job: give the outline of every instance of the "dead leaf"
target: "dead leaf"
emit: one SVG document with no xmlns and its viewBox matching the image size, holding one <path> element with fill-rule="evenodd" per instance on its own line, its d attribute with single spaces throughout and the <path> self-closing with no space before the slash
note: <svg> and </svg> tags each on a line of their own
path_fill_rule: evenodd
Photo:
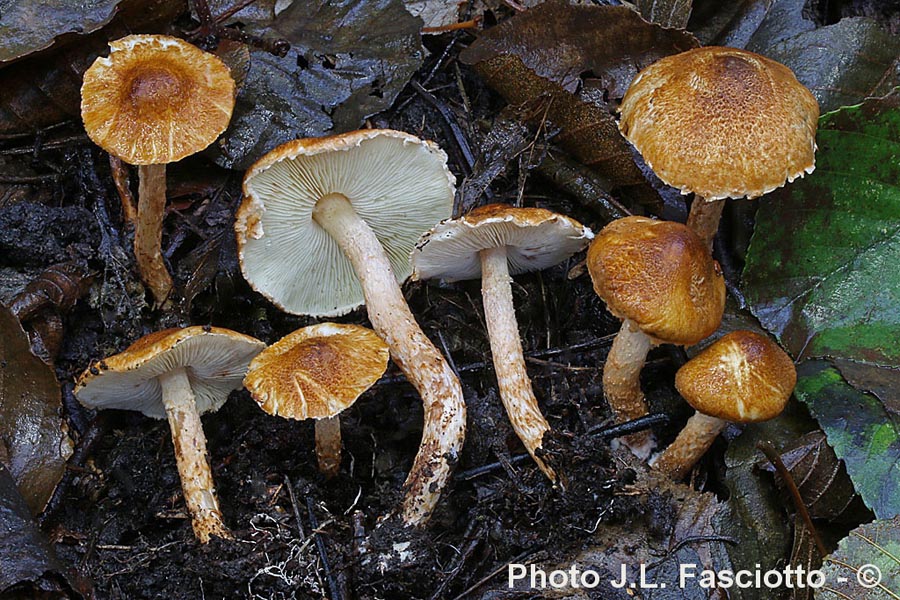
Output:
<svg viewBox="0 0 900 600">
<path fill-rule="evenodd" d="M 7 62 L 50 47 L 58 36 L 65 34 L 89 34 L 110 22 L 116 13 L 116 8 L 120 0 L 92 0 L 74 3 L 64 0 L 47 1 L 43 0 L 17 0 L 4 2 L 0 6 L 2 17 L 0 21 L 0 63 Z"/>
<path fill-rule="evenodd" d="M 781 450 L 782 460 L 790 473 L 812 518 L 819 518 L 831 521 L 861 518 L 864 510 L 843 464 L 828 444 L 824 432 L 816 430 L 797 438 L 794 442 Z M 759 460 L 758 466 L 773 473 L 775 468 L 766 460 Z M 780 479 L 776 478 L 777 485 L 784 487 Z"/>
<path fill-rule="evenodd" d="M 42 510 L 62 476 L 66 461 L 72 453 L 72 443 L 67 434 L 64 422 L 59 416 L 61 409 L 61 395 L 60 388 L 52 369 L 31 353 L 28 339 L 18 321 L 6 307 L 0 306 L 0 444 L 4 444 L 8 459 L 8 466 L 32 512 L 36 514 Z"/>
<path fill-rule="evenodd" d="M 483 63 L 503 54 L 517 56 L 525 66 L 541 77 L 556 83 L 569 92 L 576 92 L 581 84 L 581 75 L 587 72 L 599 80 L 610 99 L 620 99 L 639 70 L 665 56 L 686 51 L 700 45 L 689 32 L 668 29 L 649 23 L 633 10 L 619 6 L 573 6 L 562 0 L 549 0 L 537 7 L 524 12 L 481 34 L 476 42 L 460 54 L 460 60 L 467 64 Z"/>
<path fill-rule="evenodd" d="M 229 168 L 242 169 L 279 144 L 298 138 L 324 135 L 334 129 L 338 132 L 358 128 L 364 119 L 391 106 L 399 93 L 422 63 L 425 53 L 420 40 L 421 21 L 408 13 L 400 0 L 373 0 L 363 3 L 348 0 L 320 2 L 294 2 L 269 23 L 256 22 L 247 31 L 266 38 L 283 38 L 291 42 L 291 51 L 283 58 L 258 50 L 252 51 L 246 81 L 238 95 L 230 127 L 217 144 L 218 164 Z"/>
<path fill-rule="evenodd" d="M 6 467 L 0 462 L 0 546 L 3 550 L 0 554 L 0 595 L 5 596 L 15 586 L 19 592 L 28 583 L 40 588 L 54 587 L 45 577 L 62 571 L 47 540 L 32 520 L 28 506 L 19 493 L 14 479 Z M 20 597 L 45 597 L 36 594 Z"/>
<path fill-rule="evenodd" d="M 691 13 L 692 5 L 692 0 L 636 0 L 635 5 L 646 20 L 668 28 L 684 29 L 687 25 Z"/>
</svg>

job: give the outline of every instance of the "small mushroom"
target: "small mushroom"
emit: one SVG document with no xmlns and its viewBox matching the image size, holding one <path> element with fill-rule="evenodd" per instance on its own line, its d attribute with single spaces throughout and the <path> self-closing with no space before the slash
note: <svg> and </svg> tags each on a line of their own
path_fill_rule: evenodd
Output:
<svg viewBox="0 0 900 600">
<path fill-rule="evenodd" d="M 350 324 L 322 323 L 297 330 L 272 345 L 255 357 L 244 380 L 244 385 L 263 410 L 271 415 L 300 420 L 315 418 L 316 451 L 320 470 L 329 477 L 336 475 L 340 467 L 341 453 L 341 437 L 339 413 L 351 406 L 362 393 L 371 387 L 386 370 L 389 353 L 387 345 L 370 329 Z"/>
<path fill-rule="evenodd" d="M 207 147 L 224 131 L 230 120 L 234 104 L 235 84 L 226 65 L 216 57 L 180 39 L 161 35 L 131 35 L 110 43 L 110 56 L 98 58 L 85 72 L 81 93 L 81 111 L 85 129 L 92 141 L 112 155 L 130 164 L 138 165 L 139 177 L 138 213 L 134 237 L 134 250 L 141 278 L 150 289 L 157 305 L 162 304 L 171 292 L 173 284 L 160 250 L 166 198 L 166 164 L 178 161 Z"/>
<path fill-rule="evenodd" d="M 640 384 L 639 376 L 650 348 L 656 344 L 693 345 L 713 333 L 721 323 L 725 301 L 724 279 L 718 265 L 697 235 L 683 224 L 634 216 L 614 221 L 602 229 L 588 249 L 587 263 L 596 294 L 606 302 L 611 313 L 624 321 L 613 343 L 603 369 L 604 395 L 615 415 L 616 421 L 621 423 L 647 414 L 648 410 Z M 625 443 L 639 458 L 648 459 L 655 442 L 648 431 L 625 437 Z"/>
<path fill-rule="evenodd" d="M 207 543 L 212 535 L 229 538 L 219 507 L 207 458 L 207 445 L 199 415 L 218 410 L 226 401 L 230 392 L 239 389 L 250 360 L 266 346 L 260 340 L 223 328 L 193 326 L 181 329 L 169 329 L 147 335 L 136 341 L 123 352 L 94 363 L 79 377 L 74 392 L 80 402 L 90 408 L 109 408 L 138 411 L 151 418 L 168 420 L 186 506 L 191 516 L 194 534 L 203 543 Z"/>
<path fill-rule="evenodd" d="M 451 214 L 455 179 L 446 167 L 446 156 L 437 146 L 406 133 L 389 130 L 364 130 L 330 137 L 296 140 L 273 150 L 249 169 L 244 180 L 245 198 L 236 215 L 235 229 L 242 272 L 251 286 L 287 312 L 317 316 L 343 315 L 365 302 L 372 327 L 389 346 L 391 357 L 423 398 L 424 424 L 419 450 L 405 484 L 406 492 L 400 517 L 409 525 L 422 525 L 428 520 L 461 452 L 465 434 L 465 408 L 461 385 L 448 363 L 418 325 L 398 285 L 410 275 L 410 255 L 420 234 Z"/>
<path fill-rule="evenodd" d="M 760 55 L 736 48 L 704 47 L 663 58 L 641 71 L 632 83 L 622 101 L 620 129 L 662 181 L 681 190 L 683 194 L 696 193 L 687 222 L 711 249 L 726 198 L 757 198 L 815 169 L 815 138 L 819 108 L 814 96 L 796 78 L 788 67 Z"/>
<path fill-rule="evenodd" d="M 650 466 L 677 479 L 682 479 L 709 448 L 719 434 L 730 423 L 746 423 L 766 421 L 777 416 L 783 411 L 796 383 L 796 370 L 790 357 L 775 343 L 763 335 L 741 330 L 725 335 L 682 366 L 677 373 L 675 384 L 679 392 L 696 411 L 674 442 L 655 458 Z"/>
<path fill-rule="evenodd" d="M 452 281 L 481 278 L 485 318 L 501 399 L 515 431 L 537 464 L 552 482 L 556 480 L 556 474 L 538 455 L 543 436 L 550 428 L 538 405 L 526 369 L 512 298 L 511 275 L 551 267 L 584 248 L 594 236 L 590 230 L 572 219 L 541 208 L 517 208 L 502 204 L 492 204 L 475 209 L 461 218 L 444 221 L 423 235 L 412 256 L 414 280 L 439 278 Z"/>
</svg>

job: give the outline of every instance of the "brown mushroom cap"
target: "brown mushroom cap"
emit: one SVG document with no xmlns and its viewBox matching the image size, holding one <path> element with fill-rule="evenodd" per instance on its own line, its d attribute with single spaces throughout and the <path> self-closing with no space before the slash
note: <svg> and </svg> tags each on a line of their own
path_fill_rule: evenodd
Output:
<svg viewBox="0 0 900 600">
<path fill-rule="evenodd" d="M 718 265 L 697 235 L 683 224 L 634 216 L 614 221 L 601 230 L 588 250 L 587 263 L 596 293 L 605 301 L 610 311 L 619 318 L 632 320 L 648 335 L 660 342 L 686 345 L 695 344 L 715 331 L 721 321 L 725 300 L 724 280 Z"/>
<path fill-rule="evenodd" d="M 721 47 L 703 47 L 663 58 L 640 72 L 631 85 L 622 102 L 620 130 L 642 155 L 647 163 L 662 180 L 686 193 L 693 192 L 708 200 L 760 196 L 814 170 L 815 136 L 819 109 L 815 98 L 784 65 L 748 51 Z"/>
<path fill-rule="evenodd" d="M 591 230 L 569 217 L 541 208 L 520 208 L 497 203 L 478 207 L 462 217 L 443 221 L 422 236 L 412 254 L 413 280 L 437 278 L 453 281 L 480 278 L 482 274 L 480 252 L 491 248 L 506 247 L 510 275 L 547 268 L 557 264 L 585 247 L 593 237 Z"/>
<path fill-rule="evenodd" d="M 388 347 L 372 330 L 356 325 L 323 323 L 298 330 L 283 338 L 259 354 L 252 362 L 243 383 L 264 411 L 272 415 L 301 420 L 309 418 L 318 419 L 335 416 L 354 403 L 356 399 L 379 379 L 386 369 L 389 355 Z"/>
<path fill-rule="evenodd" d="M 226 65 L 216 57 L 178 38 L 159 35 L 132 35 L 109 43 L 111 50 L 108 58 L 98 58 L 85 73 L 82 89 L 82 116 L 87 134 L 97 145 L 128 163 L 137 165 L 162 164 L 177 161 L 207 147 L 225 130 L 230 120 L 234 104 L 235 84 Z"/>
<path fill-rule="evenodd" d="M 735 331 L 722 337 L 681 367 L 676 375 L 676 388 L 694 409 L 704 414 L 732 422 L 741 423 L 763 421 L 773 418 L 782 412 L 795 386 L 797 377 L 793 361 L 777 344 L 765 336 L 749 331 Z"/>
<path fill-rule="evenodd" d="M 191 385 L 199 414 L 217 410 L 227 399 L 230 392 L 241 387 L 241 381 L 252 358 L 266 346 L 259 340 L 224 328 L 194 326 L 154 332 L 139 339 L 121 353 L 96 362 L 79 377 L 74 391 L 81 403 L 89 407 L 134 410 L 153 418 L 162 419 L 166 418 L 158 376 L 175 368 L 184 367 Z"/>
</svg>

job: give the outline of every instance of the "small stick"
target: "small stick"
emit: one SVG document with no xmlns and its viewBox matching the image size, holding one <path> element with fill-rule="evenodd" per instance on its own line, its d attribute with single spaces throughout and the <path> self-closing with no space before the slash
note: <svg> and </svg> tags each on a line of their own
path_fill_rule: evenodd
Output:
<svg viewBox="0 0 900 600">
<path fill-rule="evenodd" d="M 590 435 L 595 435 L 606 441 L 623 436 L 646 430 L 658 425 L 662 425 L 668 423 L 670 419 L 668 415 L 664 413 L 655 413 L 636 418 L 622 423 L 609 426 L 599 426 L 591 428 L 586 432 Z"/>
<path fill-rule="evenodd" d="M 480 21 L 480 17 L 476 17 L 476 18 L 466 21 L 441 26 L 429 27 L 423 27 L 421 30 L 422 33 L 430 34 L 447 32 L 464 29 L 476 29 Z"/>
<path fill-rule="evenodd" d="M 808 527 L 819 552 L 822 557 L 827 556 L 828 552 L 813 523 L 806 506 L 796 485 L 791 474 L 783 462 L 778 452 L 770 442 L 766 441 L 761 441 L 756 444 L 757 449 L 761 451 L 772 464 L 782 478 L 791 495 L 795 505 L 802 518 Z"/>
<path fill-rule="evenodd" d="M 299 535 L 301 539 L 306 537 L 299 509 L 292 485 L 286 473 L 284 476 L 284 483 L 288 491 L 297 525 Z"/>
<path fill-rule="evenodd" d="M 525 551 L 511 560 L 503 564 L 452 599 L 455 600 L 461 600 L 480 587 L 505 569 L 507 569 L 510 564 L 517 563 L 526 558 L 540 551 L 541 547 L 537 549 Z"/>
<path fill-rule="evenodd" d="M 318 521 L 314 513 L 314 502 L 311 496 L 306 496 L 306 500 L 309 520 L 316 543 L 325 576 L 331 595 L 331 600 L 342 600 L 343 597 L 340 590 L 336 584 L 329 565 L 324 539 L 318 529 Z"/>
</svg>

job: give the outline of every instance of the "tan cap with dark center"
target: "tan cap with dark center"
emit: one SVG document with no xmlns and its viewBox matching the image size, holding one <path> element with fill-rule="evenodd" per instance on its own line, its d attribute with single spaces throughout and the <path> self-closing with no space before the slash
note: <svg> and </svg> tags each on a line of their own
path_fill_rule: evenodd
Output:
<svg viewBox="0 0 900 600">
<path fill-rule="evenodd" d="M 725 291 L 724 279 L 718 266 L 695 233 L 682 224 L 634 216 L 620 219 L 609 224 L 598 234 L 588 251 L 587 262 L 596 293 L 605 301 L 610 311 L 620 318 L 631 320 L 646 334 L 660 342 L 686 345 L 695 344 L 715 331 L 721 321 L 724 309 Z"/>
<path fill-rule="evenodd" d="M 131 35 L 110 43 L 111 52 L 108 58 L 98 58 L 85 73 L 82 89 L 82 116 L 87 133 L 97 145 L 128 163 L 138 165 L 161 164 L 178 161 L 207 147 L 227 128 L 234 104 L 235 85 L 228 68 L 220 59 L 178 38 L 160 35 Z"/>
<path fill-rule="evenodd" d="M 299 420 L 310 418 L 318 419 L 335 416 L 354 403 L 359 396 L 376 382 L 386 370 L 389 354 L 387 345 L 371 330 L 358 325 L 323 323 L 298 330 L 283 338 L 262 352 L 253 360 L 243 383 L 263 410 L 269 414 Z"/>
<path fill-rule="evenodd" d="M 639 151 L 647 163 L 662 180 L 686 193 L 694 192 L 708 201 L 726 198 L 758 197 L 814 170 L 815 135 L 819 109 L 816 100 L 787 67 L 768 58 L 743 50 L 721 47 L 704 47 L 663 58 L 641 71 L 630 87 L 622 102 L 620 128 L 623 134 Z"/>
<path fill-rule="evenodd" d="M 759 334 L 748 331 L 735 331 L 724 336 L 681 367 L 676 375 L 676 389 L 694 409 L 704 414 L 732 422 L 744 423 L 769 420 L 782 412 L 796 384 L 796 371 L 792 360 L 775 342 Z"/>
</svg>

